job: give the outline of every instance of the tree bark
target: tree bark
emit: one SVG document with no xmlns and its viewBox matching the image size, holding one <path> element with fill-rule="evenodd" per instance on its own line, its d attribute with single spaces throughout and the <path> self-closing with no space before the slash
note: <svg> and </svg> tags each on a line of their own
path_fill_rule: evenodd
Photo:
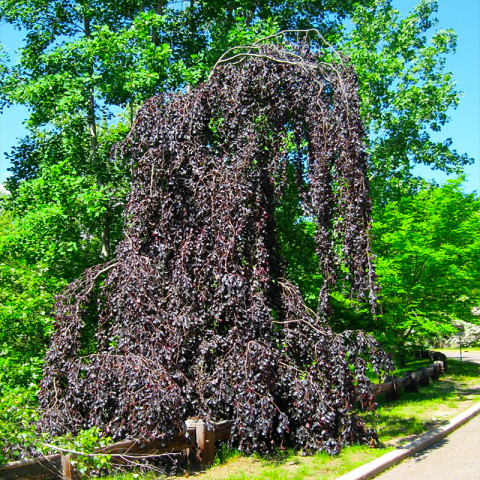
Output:
<svg viewBox="0 0 480 480">
<path fill-rule="evenodd" d="M 160 16 L 163 12 L 167 2 L 167 0 L 157 0 L 155 8 L 155 13 Z M 155 28 L 152 33 L 152 42 L 156 45 L 160 44 L 159 43 L 159 37 L 158 32 Z"/>
<path fill-rule="evenodd" d="M 93 84 L 93 62 L 89 67 L 89 74 L 92 81 L 88 88 L 87 121 L 90 139 L 91 160 L 95 172 L 97 185 L 100 189 L 104 183 L 102 176 L 100 161 L 98 155 L 98 139 L 95 109 L 95 92 Z M 101 243 L 100 253 L 103 258 L 109 258 L 111 253 L 110 238 L 110 217 L 108 211 L 104 213 L 102 220 Z M 90 18 L 84 15 L 84 30 L 87 40 L 91 38 Z"/>
</svg>

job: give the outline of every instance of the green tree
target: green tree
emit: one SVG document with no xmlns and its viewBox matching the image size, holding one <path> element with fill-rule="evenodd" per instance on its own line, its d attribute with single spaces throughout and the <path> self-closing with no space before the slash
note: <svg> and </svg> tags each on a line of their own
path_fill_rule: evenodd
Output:
<svg viewBox="0 0 480 480">
<path fill-rule="evenodd" d="M 35 434 L 35 429 L 31 422 L 38 418 L 35 409 L 38 385 L 42 372 L 43 360 L 53 326 L 51 311 L 54 295 L 64 288 L 65 282 L 51 274 L 47 275 L 41 265 L 29 265 L 25 260 L 15 257 L 13 250 L 21 236 L 14 223 L 11 212 L 3 210 L 0 202 L 0 287 L 0 464 L 8 460 L 6 449 L 8 444 L 27 445 L 33 441 Z"/>
<path fill-rule="evenodd" d="M 435 16 L 438 6 L 436 0 L 420 0 L 414 11 L 402 18 L 399 11 L 393 8 L 390 0 L 376 0 L 367 6 L 358 5 L 351 19 L 351 29 L 344 32 L 343 48 L 347 51 L 356 69 L 360 83 L 363 116 L 368 134 L 371 163 L 370 169 L 374 200 L 380 207 L 390 200 L 396 200 L 415 191 L 422 186 L 421 179 L 413 177 L 412 169 L 415 164 L 423 164 L 448 173 L 461 174 L 463 166 L 474 161 L 464 154 L 460 154 L 451 148 L 452 140 L 439 141 L 434 139 L 431 133 L 438 132 L 449 121 L 448 110 L 457 107 L 460 98 L 452 74 L 444 69 L 446 56 L 455 52 L 457 38 L 453 30 L 435 30 L 437 23 Z"/>
<path fill-rule="evenodd" d="M 14 187 L 22 179 L 22 173 L 28 172 L 30 177 L 41 174 L 41 166 L 68 163 L 75 175 L 91 179 L 100 192 L 108 192 L 118 180 L 109 161 L 111 144 L 126 134 L 125 130 L 115 138 L 110 128 L 114 114 L 120 108 L 134 108 L 134 104 L 155 93 L 165 80 L 170 47 L 165 44 L 153 44 L 152 30 L 162 18 L 153 12 L 140 12 L 136 2 L 124 2 L 115 6 L 110 2 L 91 3 L 82 1 L 60 2 L 52 1 L 38 2 L 24 1 L 18 2 L 2 1 L 0 5 L 0 18 L 26 30 L 25 45 L 21 52 L 20 62 L 9 69 L 0 82 L 3 105 L 20 104 L 28 106 L 30 111 L 28 126 L 32 132 L 30 139 L 24 141 L 13 155 L 15 176 L 9 184 Z M 111 254 L 111 228 L 116 218 L 110 207 L 120 200 L 111 195 L 112 203 L 106 194 L 102 200 L 106 207 L 97 220 L 100 226 L 100 252 L 105 259 Z"/>
<path fill-rule="evenodd" d="M 4 387 L 26 386 L 39 379 L 43 357 L 52 328 L 51 306 L 55 295 L 67 284 L 51 270 L 48 275 L 43 264 L 29 264 L 27 260 L 15 254 L 15 249 L 19 248 L 18 243 L 24 236 L 15 223 L 10 212 L 2 210 L 0 204 L 0 226 L 3 232 L 0 241 L 0 398 Z"/>
<path fill-rule="evenodd" d="M 460 180 L 449 182 L 441 187 L 425 186 L 416 194 L 391 203 L 378 215 L 373 227 L 374 249 L 377 255 L 377 272 L 382 290 L 381 301 L 383 311 L 375 328 L 377 337 L 395 352 L 400 353 L 411 347 L 430 345 L 442 335 L 456 331 L 450 322 L 456 318 L 473 322 L 472 307 L 480 305 L 480 200 L 475 195 L 462 193 Z"/>
</svg>

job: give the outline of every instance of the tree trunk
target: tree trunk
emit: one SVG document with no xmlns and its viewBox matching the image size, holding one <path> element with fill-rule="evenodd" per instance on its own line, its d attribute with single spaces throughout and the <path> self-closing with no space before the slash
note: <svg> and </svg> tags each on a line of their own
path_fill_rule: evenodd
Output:
<svg viewBox="0 0 480 480">
<path fill-rule="evenodd" d="M 95 109 L 95 93 L 93 83 L 92 81 L 88 88 L 87 121 L 90 139 L 91 159 L 96 176 L 97 185 L 100 189 L 104 184 L 102 176 L 100 161 L 98 154 L 98 140 L 96 120 Z M 111 255 L 110 238 L 110 220 L 109 213 L 105 212 L 102 219 L 101 246 L 101 255 L 103 258 L 107 258 Z M 84 27 L 85 35 L 89 40 L 91 37 L 90 18 L 86 16 L 84 18 Z M 93 79 L 93 64 L 91 64 L 89 68 L 89 74 L 91 79 Z"/>
<path fill-rule="evenodd" d="M 192 37 L 192 42 L 194 38 L 196 33 L 196 26 L 195 22 L 194 13 L 195 0 L 190 0 L 189 13 L 189 25 L 190 33 Z"/>
<path fill-rule="evenodd" d="M 161 15 L 163 12 L 167 2 L 167 0 L 157 0 L 155 10 L 156 15 Z M 158 32 L 155 28 L 152 33 L 152 42 L 156 45 L 160 44 L 159 43 L 159 37 Z"/>
</svg>

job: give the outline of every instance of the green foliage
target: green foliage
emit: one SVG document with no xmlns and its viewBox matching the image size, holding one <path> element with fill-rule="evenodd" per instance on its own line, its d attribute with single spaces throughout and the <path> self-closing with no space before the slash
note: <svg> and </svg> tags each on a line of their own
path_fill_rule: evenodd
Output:
<svg viewBox="0 0 480 480">
<path fill-rule="evenodd" d="M 125 106 L 132 102 L 144 99 L 154 94 L 165 80 L 170 48 L 167 44 L 155 45 L 152 41 L 152 31 L 160 28 L 163 18 L 152 12 L 140 12 L 135 2 L 115 7 L 109 2 L 100 2 L 92 9 L 84 2 L 76 1 L 59 3 L 54 1 L 35 4 L 28 1 L 15 2 L 15 7 L 8 1 L 0 1 L 0 16 L 17 26 L 27 30 L 26 44 L 21 53 L 20 63 L 11 68 L 3 83 L 3 97 L 5 102 L 26 104 L 31 107 L 30 125 L 41 125 L 51 122 L 57 126 L 64 127 L 70 125 L 74 119 L 85 120 L 89 110 L 91 93 L 98 89 L 98 97 L 107 105 Z M 58 12 L 59 7 L 64 12 L 61 16 Z M 36 22 L 32 25 L 31 18 L 36 18 Z M 98 105 L 99 114 L 103 109 Z"/>
<path fill-rule="evenodd" d="M 36 433 L 35 423 L 38 419 L 38 412 L 36 408 L 36 390 L 35 386 L 8 388 L 0 378 L 0 465 L 10 460 L 17 459 L 24 454 L 31 445 L 35 443 L 37 438 Z"/>
<path fill-rule="evenodd" d="M 111 438 L 104 436 L 98 427 L 93 427 L 81 431 L 75 436 L 68 434 L 51 439 L 47 442 L 40 445 L 41 451 L 45 454 L 49 454 L 60 451 L 66 454 L 71 454 L 70 460 L 76 471 L 80 473 L 82 479 L 87 479 L 96 476 L 110 467 L 111 458 L 111 454 L 98 452 L 98 450 L 113 443 Z"/>
<path fill-rule="evenodd" d="M 127 185 L 120 183 L 112 189 L 107 186 L 99 187 L 93 175 L 81 175 L 66 160 L 49 166 L 45 165 L 40 168 L 36 178 L 20 184 L 13 197 L 5 204 L 12 214 L 12 232 L 9 240 L 12 255 L 30 264 L 42 265 L 46 272 L 54 272 L 59 277 L 72 279 L 82 271 L 85 267 L 99 262 L 99 239 L 102 227 L 101 219 L 107 211 L 111 213 L 115 211 L 111 206 L 115 200 L 119 203 L 116 208 L 116 223 L 113 229 L 113 241 L 119 241 L 121 226 L 119 215 L 127 189 Z"/>
<path fill-rule="evenodd" d="M 0 224 L 3 234 L 0 239 L 0 388 L 8 386 L 17 386 L 28 387 L 31 383 L 36 384 L 40 379 L 43 357 L 52 328 L 51 308 L 53 303 L 54 295 L 62 289 L 65 284 L 55 276 L 45 275 L 45 269 L 40 265 L 29 265 L 23 258 L 15 256 L 14 251 L 20 238 L 10 213 L 0 210 Z"/>
<path fill-rule="evenodd" d="M 427 344 L 439 336 L 454 331 L 450 320 L 457 318 L 469 321 L 475 321 L 470 309 L 480 303 L 480 239 L 478 233 L 480 229 L 480 200 L 473 195 L 464 194 L 461 190 L 461 180 L 449 182 L 442 187 L 425 186 L 419 193 L 389 204 L 378 216 L 373 226 L 374 248 L 378 256 L 377 271 L 382 289 L 382 304 L 383 312 L 376 327 L 378 339 L 395 350 L 406 348 L 408 344 Z"/>
<path fill-rule="evenodd" d="M 433 139 L 432 133 L 440 131 L 448 120 L 448 109 L 457 107 L 460 96 L 451 73 L 445 71 L 445 57 L 455 51 L 457 35 L 451 30 L 432 31 L 437 22 L 434 16 L 437 9 L 437 0 L 421 0 L 413 12 L 402 19 L 399 12 L 391 7 L 391 0 L 376 0 L 367 6 L 358 6 L 351 20 L 353 29 L 345 32 L 343 45 L 356 68 L 361 87 L 362 113 L 369 133 L 372 183 L 375 201 L 382 204 L 416 190 L 422 184 L 412 176 L 412 165 L 421 163 L 449 173 L 462 173 L 462 166 L 471 162 L 467 155 L 462 155 L 451 149 L 451 139 L 440 142 Z"/>
<path fill-rule="evenodd" d="M 0 463 L 20 457 L 35 440 L 36 430 L 34 423 L 38 417 L 36 406 L 36 395 L 42 372 L 43 359 L 52 329 L 51 310 L 55 294 L 63 288 L 65 283 L 53 276 L 45 274 L 45 269 L 39 265 L 28 265 L 24 259 L 15 257 L 14 250 L 19 239 L 17 230 L 12 220 L 12 214 L 0 208 L 0 288 Z"/>
<path fill-rule="evenodd" d="M 76 266 L 90 253 L 85 251 L 85 243 L 82 238 L 82 233 L 89 231 L 82 228 L 82 217 L 86 217 L 82 210 L 88 207 L 82 199 L 100 196 L 101 192 L 95 192 L 96 185 L 92 186 L 87 179 L 78 176 L 73 172 L 65 172 L 65 165 L 58 164 L 50 167 L 44 167 L 37 178 L 27 183 L 21 185 L 12 206 L 16 215 L 14 222 L 16 228 L 15 237 L 12 248 L 15 255 L 24 259 L 30 263 L 37 263 L 45 264 L 46 268 L 58 271 L 68 275 L 76 271 Z M 100 206 L 93 202 L 90 212 L 93 218 L 99 214 Z"/>
<path fill-rule="evenodd" d="M 297 184 L 294 177 L 295 172 L 291 165 L 287 165 L 287 184 L 284 190 L 281 202 L 277 208 L 276 212 L 280 249 L 282 255 L 286 262 L 286 274 L 290 281 L 299 287 L 306 302 L 309 307 L 316 311 L 322 279 L 319 268 L 319 259 L 316 251 L 315 234 L 315 224 L 312 219 L 306 218 L 303 213 Z"/>
<path fill-rule="evenodd" d="M 32 383 L 36 384 L 40 379 L 43 356 L 47 346 L 52 328 L 52 320 L 50 313 L 53 301 L 54 292 L 60 290 L 64 284 L 56 279 L 45 277 L 38 267 L 29 268 L 12 262 L 1 262 L 0 267 L 0 280 L 2 287 L 0 291 L 0 382 L 1 386 L 12 385 L 28 387 Z"/>
</svg>

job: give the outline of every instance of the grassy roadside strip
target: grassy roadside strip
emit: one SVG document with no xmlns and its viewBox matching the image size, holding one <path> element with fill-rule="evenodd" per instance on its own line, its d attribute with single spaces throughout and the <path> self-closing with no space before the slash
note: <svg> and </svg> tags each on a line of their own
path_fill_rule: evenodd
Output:
<svg viewBox="0 0 480 480">
<path fill-rule="evenodd" d="M 432 383 L 427 387 L 421 387 L 419 393 L 403 394 L 401 400 L 388 403 L 380 396 L 377 411 L 362 414 L 366 421 L 377 429 L 382 446 L 378 448 L 370 448 L 366 446 L 353 446 L 344 448 L 339 456 L 331 457 L 323 452 L 309 457 L 304 457 L 292 451 L 285 451 L 273 458 L 248 457 L 242 456 L 240 452 L 223 448 L 219 450 L 216 465 L 202 473 L 191 473 L 187 476 L 202 480 L 307 480 L 320 479 L 331 480 L 390 451 L 396 446 L 407 442 L 431 428 L 443 425 L 456 415 L 470 407 L 474 402 L 480 400 L 480 366 L 471 363 L 449 360 L 447 373 L 438 381 Z M 132 473 L 110 476 L 107 480 L 145 480 L 165 478 L 157 475 Z M 409 364 L 408 368 L 402 370 L 413 370 L 427 363 L 423 361 Z M 173 479 L 185 478 L 185 476 L 168 478 Z"/>
</svg>

